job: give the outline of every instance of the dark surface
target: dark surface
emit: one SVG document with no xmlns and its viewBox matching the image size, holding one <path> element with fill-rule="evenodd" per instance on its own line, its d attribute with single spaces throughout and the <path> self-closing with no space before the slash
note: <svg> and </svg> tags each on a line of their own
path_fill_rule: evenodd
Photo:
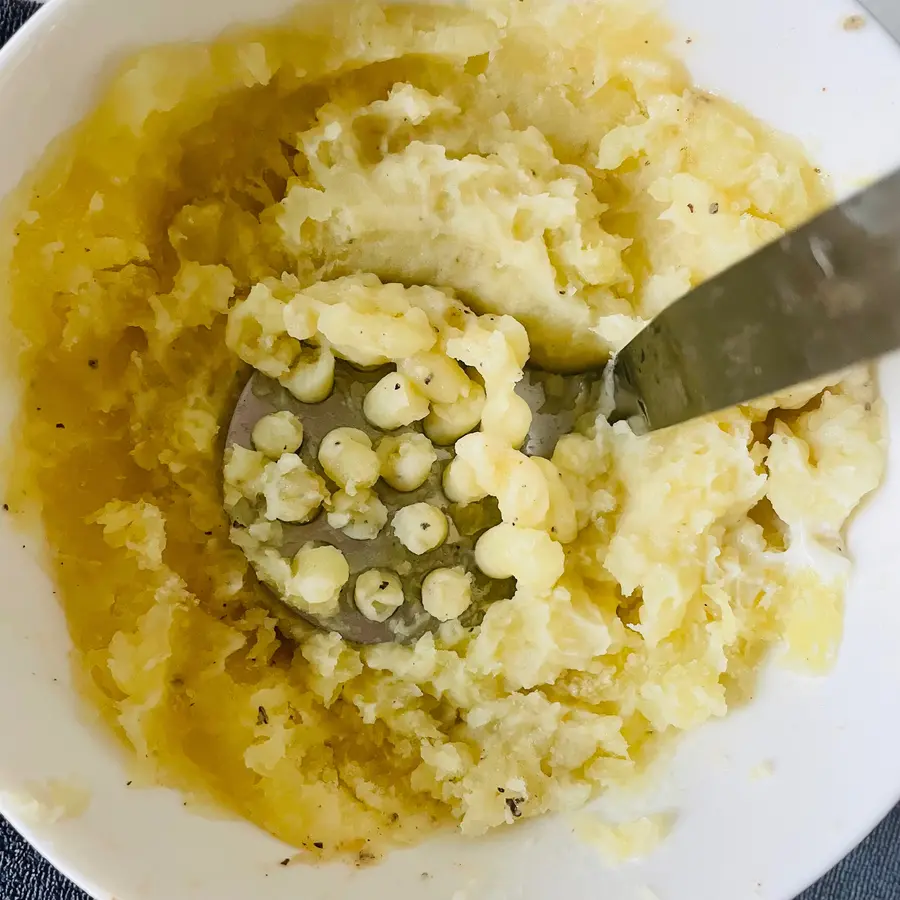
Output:
<svg viewBox="0 0 900 900">
<path fill-rule="evenodd" d="M 798 900 L 900 900 L 900 806 L 886 821 L 852 854 Z M 0 819 L 0 900 L 88 900 L 87 895 L 72 885 L 21 839 L 4 820 Z M 0 0 L 0 46 L 21 25 L 36 8 L 35 4 L 18 0 Z M 671 900 L 689 900 L 689 898 L 671 898 Z M 11 739 L 7 731 L 3 739 Z"/>
<path fill-rule="evenodd" d="M 0 0 L 0 47 L 22 25 L 37 8 L 37 4 L 20 0 Z"/>
</svg>

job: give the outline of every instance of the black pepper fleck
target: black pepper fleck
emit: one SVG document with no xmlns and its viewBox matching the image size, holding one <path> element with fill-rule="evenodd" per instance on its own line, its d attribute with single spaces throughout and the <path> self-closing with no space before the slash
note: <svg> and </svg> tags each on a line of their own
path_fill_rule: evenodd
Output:
<svg viewBox="0 0 900 900">
<path fill-rule="evenodd" d="M 324 846 L 323 842 L 319 841 L 313 841 L 313 846 L 318 849 L 323 849 Z"/>
<path fill-rule="evenodd" d="M 522 813 L 518 805 L 524 801 L 523 798 L 506 798 L 505 800 L 506 804 L 514 818 L 518 818 L 521 817 Z"/>
<path fill-rule="evenodd" d="M 713 215 L 717 214 L 719 210 L 719 204 L 716 202 L 712 202 L 709 207 L 709 214 Z"/>
<path fill-rule="evenodd" d="M 387 581 L 382 581 L 379 586 L 379 590 L 386 590 L 389 586 L 389 582 Z"/>
<path fill-rule="evenodd" d="M 88 362 L 88 366 L 92 369 L 97 369 L 99 364 L 98 360 L 96 359 L 89 359 Z"/>
<path fill-rule="evenodd" d="M 692 203 L 688 203 L 687 205 L 690 212 L 693 213 L 694 211 L 694 206 Z"/>
<path fill-rule="evenodd" d="M 394 390 L 398 390 L 402 387 L 401 386 L 399 382 L 394 385 Z"/>
<path fill-rule="evenodd" d="M 421 523 L 421 529 L 424 530 L 428 530 L 430 527 L 430 523 L 426 522 L 422 522 L 424 523 Z"/>
<path fill-rule="evenodd" d="M 62 423 L 56 423 L 56 426 L 54 426 L 58 429 L 64 429 L 65 427 L 66 426 Z"/>
<path fill-rule="evenodd" d="M 8 512 L 9 510 L 9 505 L 5 503 L 4 503 L 2 509 L 3 507 L 3 511 Z"/>
<path fill-rule="evenodd" d="M 126 784 L 126 786 L 130 786 L 132 785 L 132 781 L 127 781 Z"/>
<path fill-rule="evenodd" d="M 286 859 L 281 860 L 279 864 L 282 866 L 286 866 L 290 864 L 290 859 L 288 858 L 284 858 Z"/>
<path fill-rule="evenodd" d="M 427 387 L 428 384 L 429 386 L 432 381 L 432 377 L 433 376 L 429 375 L 424 378 L 424 383 Z"/>
<path fill-rule="evenodd" d="M 267 713 L 267 712 L 263 706 L 258 706 L 258 712 L 257 725 L 266 725 L 270 722 Z"/>
<path fill-rule="evenodd" d="M 502 787 L 498 787 L 497 790 L 498 793 L 505 793 L 505 788 Z"/>
</svg>

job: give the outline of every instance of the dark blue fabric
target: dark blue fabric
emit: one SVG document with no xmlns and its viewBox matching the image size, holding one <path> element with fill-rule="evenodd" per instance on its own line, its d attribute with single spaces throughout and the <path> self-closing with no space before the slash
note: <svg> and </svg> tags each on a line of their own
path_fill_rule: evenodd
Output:
<svg viewBox="0 0 900 900">
<path fill-rule="evenodd" d="M 798 900 L 900 900 L 900 806 L 852 854 Z M 87 895 L 72 885 L 23 840 L 4 820 L 0 817 L 0 900 L 88 900 Z M 37 7 L 26 0 L 0 0 L 0 46 L 22 25 Z M 690 898 L 673 898 L 673 900 L 690 900 Z"/>
<path fill-rule="evenodd" d="M 22 25 L 37 8 L 37 4 L 23 0 L 0 0 L 0 47 Z"/>
</svg>

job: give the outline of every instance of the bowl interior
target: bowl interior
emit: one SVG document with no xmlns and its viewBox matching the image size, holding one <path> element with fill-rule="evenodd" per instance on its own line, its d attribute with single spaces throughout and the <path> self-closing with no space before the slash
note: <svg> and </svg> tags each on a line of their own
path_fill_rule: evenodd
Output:
<svg viewBox="0 0 900 900">
<path fill-rule="evenodd" d="M 810 680 L 775 670 L 767 672 L 755 704 L 683 740 L 660 789 L 649 796 L 607 798 L 618 815 L 670 809 L 678 814 L 673 834 L 649 859 L 617 870 L 605 869 L 595 851 L 574 839 L 570 822 L 560 817 L 502 831 L 478 841 L 449 838 L 397 853 L 377 868 L 279 866 L 290 850 L 245 823 L 185 811 L 180 795 L 161 789 L 129 790 L 128 758 L 104 735 L 72 691 L 66 628 L 41 562 L 41 548 L 27 544 L 0 518 L 0 560 L 6 585 L 0 605 L 0 716 L 5 725 L 0 747 L 0 809 L 58 866 L 98 898 L 244 898 L 343 897 L 362 890 L 371 898 L 515 897 L 536 900 L 562 892 L 570 898 L 661 898 L 786 900 L 848 850 L 900 795 L 900 718 L 887 714 L 881 698 L 900 696 L 900 606 L 894 602 L 891 511 L 900 503 L 900 434 L 893 424 L 887 482 L 854 523 L 850 543 L 856 567 L 847 607 L 846 636 L 836 671 L 828 679 Z M 760 0 L 748 5 L 715 0 L 671 0 L 667 7 L 685 41 L 683 53 L 700 85 L 737 101 L 778 128 L 800 137 L 843 194 L 900 162 L 900 52 L 872 22 L 859 31 L 845 31 L 841 21 L 859 10 L 846 0 Z M 127 50 L 159 41 L 207 38 L 249 14 L 245 0 L 54 0 L 0 54 L 0 197 L 13 188 L 50 141 L 85 112 L 103 70 Z M 28 813 L 22 794 L 51 795 L 61 786 L 86 791 L 90 803 L 80 817 L 39 824 Z M 900 421 L 900 360 L 888 359 L 881 364 L 881 382 L 892 422 Z M 17 398 L 14 384 L 0 384 L 0 426 L 8 430 Z M 293 0 L 258 0 L 253 16 L 271 18 L 294 6 Z M 772 765 L 772 777 L 754 781 L 751 771 L 763 761 Z"/>
</svg>

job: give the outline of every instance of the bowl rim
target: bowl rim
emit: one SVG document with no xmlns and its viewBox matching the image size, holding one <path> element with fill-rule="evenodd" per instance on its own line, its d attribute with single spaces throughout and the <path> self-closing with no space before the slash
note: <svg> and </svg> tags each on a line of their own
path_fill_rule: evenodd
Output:
<svg viewBox="0 0 900 900">
<path fill-rule="evenodd" d="M 2 90 L 4 78 L 19 60 L 39 49 L 39 39 L 49 29 L 56 27 L 71 10 L 90 4 L 94 0 L 50 0 L 39 8 L 0 51 L 0 90 Z M 108 892 L 94 881 L 87 872 L 77 868 L 74 861 L 67 858 L 64 849 L 49 843 L 12 808 L 2 809 L 5 804 L 0 793 L 0 811 L 21 834 L 64 875 L 92 896 L 97 897 L 108 897 Z M 885 801 L 879 818 L 860 825 L 858 834 L 846 847 L 845 854 L 862 841 L 895 805 L 900 797 L 900 786 L 895 794 Z M 830 869 L 839 859 L 834 859 L 811 877 L 804 876 L 796 889 L 801 890 Z"/>
</svg>

